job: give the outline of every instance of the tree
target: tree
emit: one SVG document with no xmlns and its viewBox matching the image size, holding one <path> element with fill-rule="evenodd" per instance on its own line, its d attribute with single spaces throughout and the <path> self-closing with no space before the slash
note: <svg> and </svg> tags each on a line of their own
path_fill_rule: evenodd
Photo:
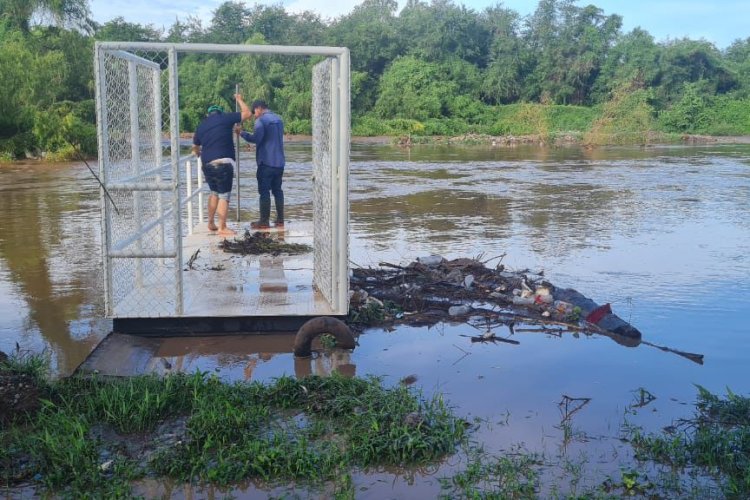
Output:
<svg viewBox="0 0 750 500">
<path fill-rule="evenodd" d="M 737 77 L 722 58 L 720 53 L 712 43 L 702 40 L 681 39 L 665 44 L 659 63 L 659 76 L 656 82 L 656 90 L 657 98 L 663 108 L 681 98 L 686 83 L 693 83 L 702 81 L 701 86 L 706 94 L 725 94 L 738 86 Z"/>
<path fill-rule="evenodd" d="M 412 54 L 422 59 L 435 62 L 444 60 L 450 57 L 457 57 L 483 68 L 488 60 L 487 48 L 491 39 L 490 32 L 480 19 L 476 12 L 463 6 L 457 6 L 450 0 L 432 0 L 429 5 L 421 0 L 408 0 L 399 17 L 399 27 L 408 41 L 405 45 L 408 49 L 407 53 Z"/>
<path fill-rule="evenodd" d="M 158 41 L 162 38 L 162 32 L 156 29 L 151 24 L 144 26 L 140 24 L 127 22 L 121 15 L 101 25 L 96 27 L 95 36 L 97 40 L 106 41 L 130 41 L 135 42 Z"/>
<path fill-rule="evenodd" d="M 403 53 L 402 43 L 396 26 L 397 20 L 395 13 L 398 6 L 395 0 L 366 0 L 361 4 L 355 7 L 351 13 L 335 21 L 330 29 L 330 40 L 333 45 L 349 47 L 351 52 L 352 70 L 364 72 L 376 78 L 380 76 L 388 65 L 399 55 Z"/>
<path fill-rule="evenodd" d="M 623 85 L 627 85 L 631 82 L 640 87 L 650 87 L 654 86 L 659 76 L 658 65 L 661 49 L 654 41 L 653 36 L 641 28 L 635 28 L 630 32 L 620 37 L 610 51 L 601 69 L 594 86 L 594 102 L 603 102 L 613 90 Z"/>
<path fill-rule="evenodd" d="M 525 91 L 523 97 L 529 100 L 550 101 L 561 104 L 590 104 L 591 91 L 603 63 L 618 34 L 622 21 L 618 15 L 605 16 L 602 10 L 592 5 L 582 8 L 575 6 L 575 0 L 541 0 L 536 11 L 527 22 L 525 39 L 528 45 L 531 71 L 524 85 Z"/>
<path fill-rule="evenodd" d="M 204 29 L 201 21 L 198 17 L 192 16 L 188 16 L 185 22 L 181 21 L 178 17 L 172 26 L 168 30 L 165 36 L 165 41 L 174 43 L 201 42 L 205 36 Z"/>
<path fill-rule="evenodd" d="M 243 43 L 251 34 L 248 23 L 250 12 L 245 6 L 243 2 L 234 2 L 228 1 L 221 4 L 213 13 L 213 18 L 206 34 L 209 42 L 218 43 L 232 43 L 236 44 Z"/>
<path fill-rule="evenodd" d="M 491 35 L 491 43 L 489 53 L 489 61 L 481 87 L 482 97 L 491 104 L 507 103 L 515 101 L 521 93 L 521 84 L 523 67 L 524 47 L 518 35 L 519 21 L 519 15 L 511 10 L 498 6 L 486 9 L 482 17 L 483 21 Z"/>
<path fill-rule="evenodd" d="M 444 79 L 438 64 L 422 61 L 412 56 L 406 56 L 396 59 L 383 75 L 380 82 L 380 94 L 375 106 L 375 111 L 378 116 L 384 118 L 403 118 L 419 120 L 443 117 L 448 108 L 448 102 L 455 94 L 455 84 Z"/>
<path fill-rule="evenodd" d="M 750 97 L 750 37 L 743 40 L 735 40 L 733 44 L 726 49 L 725 56 L 728 66 L 737 76 L 738 83 L 737 90 L 738 95 L 745 98 Z"/>
<path fill-rule="evenodd" d="M 86 30 L 90 27 L 88 0 L 0 0 L 0 18 L 6 19 L 11 25 L 26 33 L 30 31 L 32 18 L 38 18 L 42 23 L 50 22 L 57 25 L 74 27 Z"/>
</svg>

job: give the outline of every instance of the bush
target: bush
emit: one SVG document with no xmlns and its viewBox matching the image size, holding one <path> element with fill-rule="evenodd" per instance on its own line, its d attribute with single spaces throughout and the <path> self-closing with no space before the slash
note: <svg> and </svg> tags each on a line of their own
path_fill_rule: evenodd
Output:
<svg viewBox="0 0 750 500">
<path fill-rule="evenodd" d="M 310 119 L 293 119 L 285 122 L 285 133 L 291 134 L 304 135 L 312 135 L 312 124 Z"/>
<path fill-rule="evenodd" d="M 480 122 L 486 110 L 487 106 L 476 99 L 463 95 L 464 96 L 459 96 L 449 101 L 448 105 L 450 116 L 463 119 L 465 122 L 474 123 Z"/>
<path fill-rule="evenodd" d="M 599 113 L 597 109 L 590 107 L 554 105 L 548 107 L 548 117 L 551 130 L 561 132 L 568 132 L 575 131 L 582 132 L 590 130 L 594 121 L 598 116 Z"/>
<path fill-rule="evenodd" d="M 363 136 L 367 137 L 388 135 L 389 131 L 385 125 L 385 121 L 370 115 L 367 115 L 360 118 L 354 118 L 352 129 L 352 134 L 356 136 Z"/>
<path fill-rule="evenodd" d="M 424 124 L 416 120 L 401 118 L 396 118 L 398 119 L 386 120 L 386 124 L 391 134 L 423 134 L 425 130 Z"/>
<path fill-rule="evenodd" d="M 470 128 L 466 121 L 459 119 L 431 119 L 424 122 L 424 135 L 431 135 L 454 136 L 467 133 Z"/>
<path fill-rule="evenodd" d="M 488 126 L 488 132 L 492 135 L 540 135 L 545 137 L 549 136 L 550 128 L 548 114 L 548 110 L 549 106 L 539 104 L 524 103 L 520 104 L 505 105 L 497 107 L 496 120 L 492 124 Z"/>
<path fill-rule="evenodd" d="M 676 103 L 667 110 L 662 112 L 659 117 L 659 124 L 666 132 L 700 133 L 708 125 L 709 119 L 706 99 L 699 93 L 696 84 L 685 84 L 683 95 Z"/>
<path fill-rule="evenodd" d="M 96 128 L 92 122 L 84 121 L 91 114 L 91 103 L 84 101 L 77 103 L 63 101 L 54 105 L 48 110 L 36 110 L 32 131 L 36 144 L 47 156 L 57 160 L 69 160 L 77 157 L 76 151 L 80 150 L 83 155 L 95 155 L 97 150 Z"/>
<path fill-rule="evenodd" d="M 22 132 L 6 139 L 0 139 L 0 157 L 2 157 L 4 161 L 10 161 L 25 157 L 27 153 L 30 153 L 37 149 L 37 147 L 34 135 L 30 132 Z"/>
<path fill-rule="evenodd" d="M 614 92 L 611 99 L 603 105 L 601 116 L 594 122 L 591 129 L 585 136 L 585 141 L 590 144 L 644 144 L 649 142 L 649 135 L 654 125 L 654 110 L 650 103 L 651 93 L 645 89 L 634 89 L 627 86 L 623 86 Z"/>
<path fill-rule="evenodd" d="M 712 99 L 706 111 L 707 121 L 701 133 L 712 135 L 746 135 L 750 134 L 750 99 L 735 99 L 725 96 L 719 96 Z"/>
</svg>

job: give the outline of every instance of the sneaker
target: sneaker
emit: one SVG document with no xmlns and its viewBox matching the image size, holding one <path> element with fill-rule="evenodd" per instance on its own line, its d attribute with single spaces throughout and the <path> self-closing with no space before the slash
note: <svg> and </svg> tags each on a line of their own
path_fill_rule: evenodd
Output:
<svg viewBox="0 0 750 500">
<path fill-rule="evenodd" d="M 274 224 L 275 227 L 279 228 L 283 228 L 284 226 L 284 221 L 276 221 Z"/>
<path fill-rule="evenodd" d="M 255 222 L 251 222 L 250 227 L 253 229 L 269 229 L 272 227 L 267 223 L 266 223 L 259 221 L 253 221 Z"/>
</svg>

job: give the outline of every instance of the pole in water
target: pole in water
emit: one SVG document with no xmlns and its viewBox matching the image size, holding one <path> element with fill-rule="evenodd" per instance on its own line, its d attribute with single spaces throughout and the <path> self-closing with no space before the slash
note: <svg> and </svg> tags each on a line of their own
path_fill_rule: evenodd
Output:
<svg viewBox="0 0 750 500">
<path fill-rule="evenodd" d="M 237 222 L 240 222 L 240 136 L 239 132 L 236 136 L 236 169 L 237 191 L 236 218 Z M 236 84 L 235 89 L 235 93 L 238 94 L 240 93 L 240 88 L 239 84 Z M 235 100 L 235 111 L 239 111 L 239 105 Z M 240 125 L 243 124 L 241 120 Z"/>
</svg>

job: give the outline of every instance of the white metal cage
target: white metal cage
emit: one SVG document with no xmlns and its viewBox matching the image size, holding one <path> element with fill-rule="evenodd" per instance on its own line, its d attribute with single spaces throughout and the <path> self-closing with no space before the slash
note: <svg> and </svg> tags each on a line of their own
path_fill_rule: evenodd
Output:
<svg viewBox="0 0 750 500">
<path fill-rule="evenodd" d="M 183 240 L 193 229 L 194 199 L 200 221 L 203 216 L 201 174 L 197 161 L 180 150 L 178 57 L 180 53 L 324 56 L 323 60 L 313 68 L 313 128 L 313 236 L 314 258 L 313 285 L 329 303 L 332 314 L 345 315 L 348 311 L 348 183 L 350 134 L 349 49 L 335 47 L 98 42 L 95 47 L 95 71 L 99 172 L 101 183 L 102 230 L 105 301 L 106 316 L 114 318 L 190 317 L 196 314 L 185 301 Z M 231 315 L 241 316 L 242 310 Z"/>
</svg>

